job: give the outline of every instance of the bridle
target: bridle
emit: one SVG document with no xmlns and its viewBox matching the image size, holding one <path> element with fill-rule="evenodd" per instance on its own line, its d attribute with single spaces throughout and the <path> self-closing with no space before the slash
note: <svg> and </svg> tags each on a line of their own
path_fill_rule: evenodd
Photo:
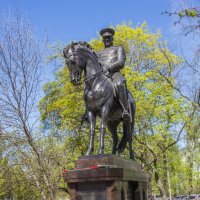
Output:
<svg viewBox="0 0 200 200">
<path fill-rule="evenodd" d="M 103 71 L 103 68 L 102 70 L 98 72 L 95 74 L 87 76 L 84 77 L 84 82 L 88 82 L 92 83 L 95 78 L 101 75 L 106 73 L 106 71 Z"/>
<path fill-rule="evenodd" d="M 106 75 L 107 71 L 103 71 L 103 69 L 100 70 L 100 71 L 94 74 L 88 76 L 84 76 L 84 81 L 82 82 L 86 83 L 89 83 L 90 86 L 94 80 L 94 79 L 103 74 L 107 76 L 107 77 L 111 78 L 112 77 L 107 74 L 108 75 Z M 76 50 L 75 52 L 73 48 L 72 51 L 73 49 L 73 53 L 68 54 L 68 56 L 64 57 L 67 59 L 71 61 L 74 61 L 70 58 L 72 57 L 74 57 L 78 56 L 76 52 Z M 84 60 L 82 57 L 82 56 L 79 55 L 80 58 Z M 81 85 L 83 83 L 81 82 L 80 82 Z"/>
</svg>

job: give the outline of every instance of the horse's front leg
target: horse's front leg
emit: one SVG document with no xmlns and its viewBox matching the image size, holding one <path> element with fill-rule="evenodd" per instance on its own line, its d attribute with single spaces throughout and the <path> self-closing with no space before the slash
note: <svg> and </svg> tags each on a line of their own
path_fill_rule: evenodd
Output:
<svg viewBox="0 0 200 200">
<path fill-rule="evenodd" d="M 94 138 L 95 130 L 96 120 L 96 116 L 93 112 L 89 111 L 88 112 L 88 116 L 90 131 L 90 138 L 89 145 L 87 153 L 87 155 L 89 155 L 93 152 L 94 148 Z"/>
<path fill-rule="evenodd" d="M 98 154 L 100 154 L 100 155 L 104 153 L 104 138 L 106 130 L 106 126 L 109 113 L 110 112 L 110 108 L 105 106 L 106 107 L 102 107 L 101 112 L 101 120 L 100 135 L 100 144 Z"/>
</svg>

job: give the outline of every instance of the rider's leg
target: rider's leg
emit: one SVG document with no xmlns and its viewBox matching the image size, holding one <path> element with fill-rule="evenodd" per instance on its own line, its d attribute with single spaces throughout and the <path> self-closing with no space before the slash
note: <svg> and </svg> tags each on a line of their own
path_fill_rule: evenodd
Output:
<svg viewBox="0 0 200 200">
<path fill-rule="evenodd" d="M 118 86 L 119 100 L 124 110 L 122 116 L 124 119 L 131 119 L 131 117 L 129 113 L 129 107 L 127 93 L 125 85 L 121 84 L 123 85 L 120 85 Z"/>
<path fill-rule="evenodd" d="M 117 72 L 114 75 L 113 73 L 112 79 L 113 77 L 113 81 L 116 87 L 117 87 L 119 99 L 121 105 L 123 109 L 123 112 L 122 117 L 127 120 L 127 119 L 131 119 L 130 112 L 129 114 L 129 109 L 128 98 L 126 88 L 125 86 L 126 80 L 125 78 L 121 73 Z"/>
</svg>

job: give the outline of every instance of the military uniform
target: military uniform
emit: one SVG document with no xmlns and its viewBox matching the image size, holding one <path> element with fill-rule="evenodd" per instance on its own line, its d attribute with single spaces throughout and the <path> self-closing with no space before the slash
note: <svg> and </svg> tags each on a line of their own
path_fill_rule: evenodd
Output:
<svg viewBox="0 0 200 200">
<path fill-rule="evenodd" d="M 101 65 L 104 71 L 109 71 L 109 72 L 113 79 L 114 84 L 118 87 L 124 84 L 126 80 L 124 76 L 120 73 L 120 70 L 124 68 L 126 57 L 124 48 L 121 46 L 112 46 L 108 48 L 106 48 L 98 52 L 97 53 L 99 62 Z"/>
<path fill-rule="evenodd" d="M 119 101 L 122 106 L 124 111 L 122 115 L 124 119 L 130 118 L 127 95 L 125 86 L 126 80 L 124 76 L 120 73 L 120 70 L 124 68 L 125 63 L 126 59 L 125 49 L 121 46 L 113 46 L 112 40 L 113 41 L 114 30 L 110 28 L 107 28 L 100 31 L 100 35 L 103 37 L 103 41 L 105 46 L 105 49 L 101 50 L 102 51 L 97 52 L 99 62 L 101 65 L 104 71 L 109 71 L 109 73 L 112 77 L 114 84 L 117 89 L 117 92 L 119 97 Z"/>
</svg>

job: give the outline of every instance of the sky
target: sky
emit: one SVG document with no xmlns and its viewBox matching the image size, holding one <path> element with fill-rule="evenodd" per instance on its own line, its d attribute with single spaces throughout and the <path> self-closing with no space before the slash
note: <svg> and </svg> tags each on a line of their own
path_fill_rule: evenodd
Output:
<svg viewBox="0 0 200 200">
<path fill-rule="evenodd" d="M 175 53 L 179 55 L 184 54 L 185 57 L 190 57 L 193 52 L 196 40 L 193 36 L 187 37 L 181 34 L 180 29 L 174 26 L 174 18 L 165 14 L 163 15 L 160 13 L 167 11 L 175 11 L 184 1 L 188 1 L 195 6 L 200 6 L 200 0 L 122 0 L 55 0 L 0 0 L 0 14 L 8 12 L 8 10 L 12 11 L 17 7 L 24 12 L 27 17 L 29 17 L 31 25 L 42 39 L 47 33 L 49 44 L 53 43 L 59 40 L 67 44 L 69 42 L 73 40 L 77 41 L 82 40 L 89 42 L 92 38 L 96 38 L 99 31 L 103 28 L 113 25 L 115 26 L 124 22 L 132 22 L 133 27 L 141 24 L 145 21 L 147 24 L 150 31 L 155 32 L 159 29 L 163 36 L 163 40 L 167 40 L 170 49 Z M 47 66 L 43 75 L 43 83 L 50 80 L 53 80 L 55 66 L 52 64 Z"/>
<path fill-rule="evenodd" d="M 30 19 L 31 23 L 37 32 L 42 36 L 48 34 L 49 43 L 59 40 L 67 43 L 73 40 L 81 40 L 90 41 L 92 38 L 97 37 L 97 33 L 103 28 L 107 27 L 112 24 L 114 26 L 123 22 L 127 22 L 132 21 L 133 27 L 142 24 L 145 20 L 149 28 L 154 33 L 158 28 L 163 35 L 164 39 L 169 41 L 172 46 L 174 39 L 178 34 L 173 27 L 172 18 L 165 14 L 164 15 L 160 14 L 165 11 L 172 11 L 172 9 L 176 9 L 176 6 L 186 0 L 108 0 L 67 0 L 0 0 L 0 13 L 7 10 L 13 10 L 17 7 L 21 9 Z M 200 5 L 200 0 L 187 0 L 195 5 Z"/>
<path fill-rule="evenodd" d="M 124 21 L 128 22 L 132 20 L 133 26 L 141 24 L 146 21 L 151 31 L 155 31 L 156 29 L 160 29 L 164 35 L 169 35 L 170 20 L 167 15 L 160 15 L 164 11 L 170 10 L 171 3 L 167 0 L 123 0 L 125 1 L 117 0 L 103 0 L 99 1 L 89 0 L 22 0 L 0 0 L 0 11 L 11 8 L 11 10 L 17 6 L 24 11 L 27 16 L 29 16 L 32 24 L 40 34 L 47 32 L 50 42 L 55 42 L 56 40 L 60 40 L 66 42 L 73 40 L 83 40 L 87 41 L 97 36 L 98 31 L 112 24 L 113 25 L 120 24 Z"/>
<path fill-rule="evenodd" d="M 38 33 L 41 38 L 47 34 L 49 43 L 53 43 L 59 40 L 67 44 L 69 42 L 73 40 L 79 41 L 80 40 L 89 41 L 93 38 L 96 38 L 99 31 L 103 28 L 113 25 L 115 26 L 122 23 L 131 21 L 134 27 L 141 24 L 146 21 L 150 31 L 154 32 L 159 29 L 163 36 L 163 40 L 167 40 L 170 48 L 178 54 L 180 54 L 180 42 L 182 43 L 185 54 L 191 53 L 192 44 L 194 40 L 185 38 L 184 36 L 180 36 L 180 30 L 176 29 L 173 24 L 173 18 L 165 14 L 163 15 L 160 13 L 167 11 L 172 11 L 180 5 L 183 0 L 108 0 L 64 0 L 0 0 L 0 13 L 11 11 L 11 12 L 17 7 L 23 11 L 27 17 L 29 17 L 34 30 Z M 193 3 L 193 5 L 200 5 L 200 0 L 187 0 Z"/>
</svg>

